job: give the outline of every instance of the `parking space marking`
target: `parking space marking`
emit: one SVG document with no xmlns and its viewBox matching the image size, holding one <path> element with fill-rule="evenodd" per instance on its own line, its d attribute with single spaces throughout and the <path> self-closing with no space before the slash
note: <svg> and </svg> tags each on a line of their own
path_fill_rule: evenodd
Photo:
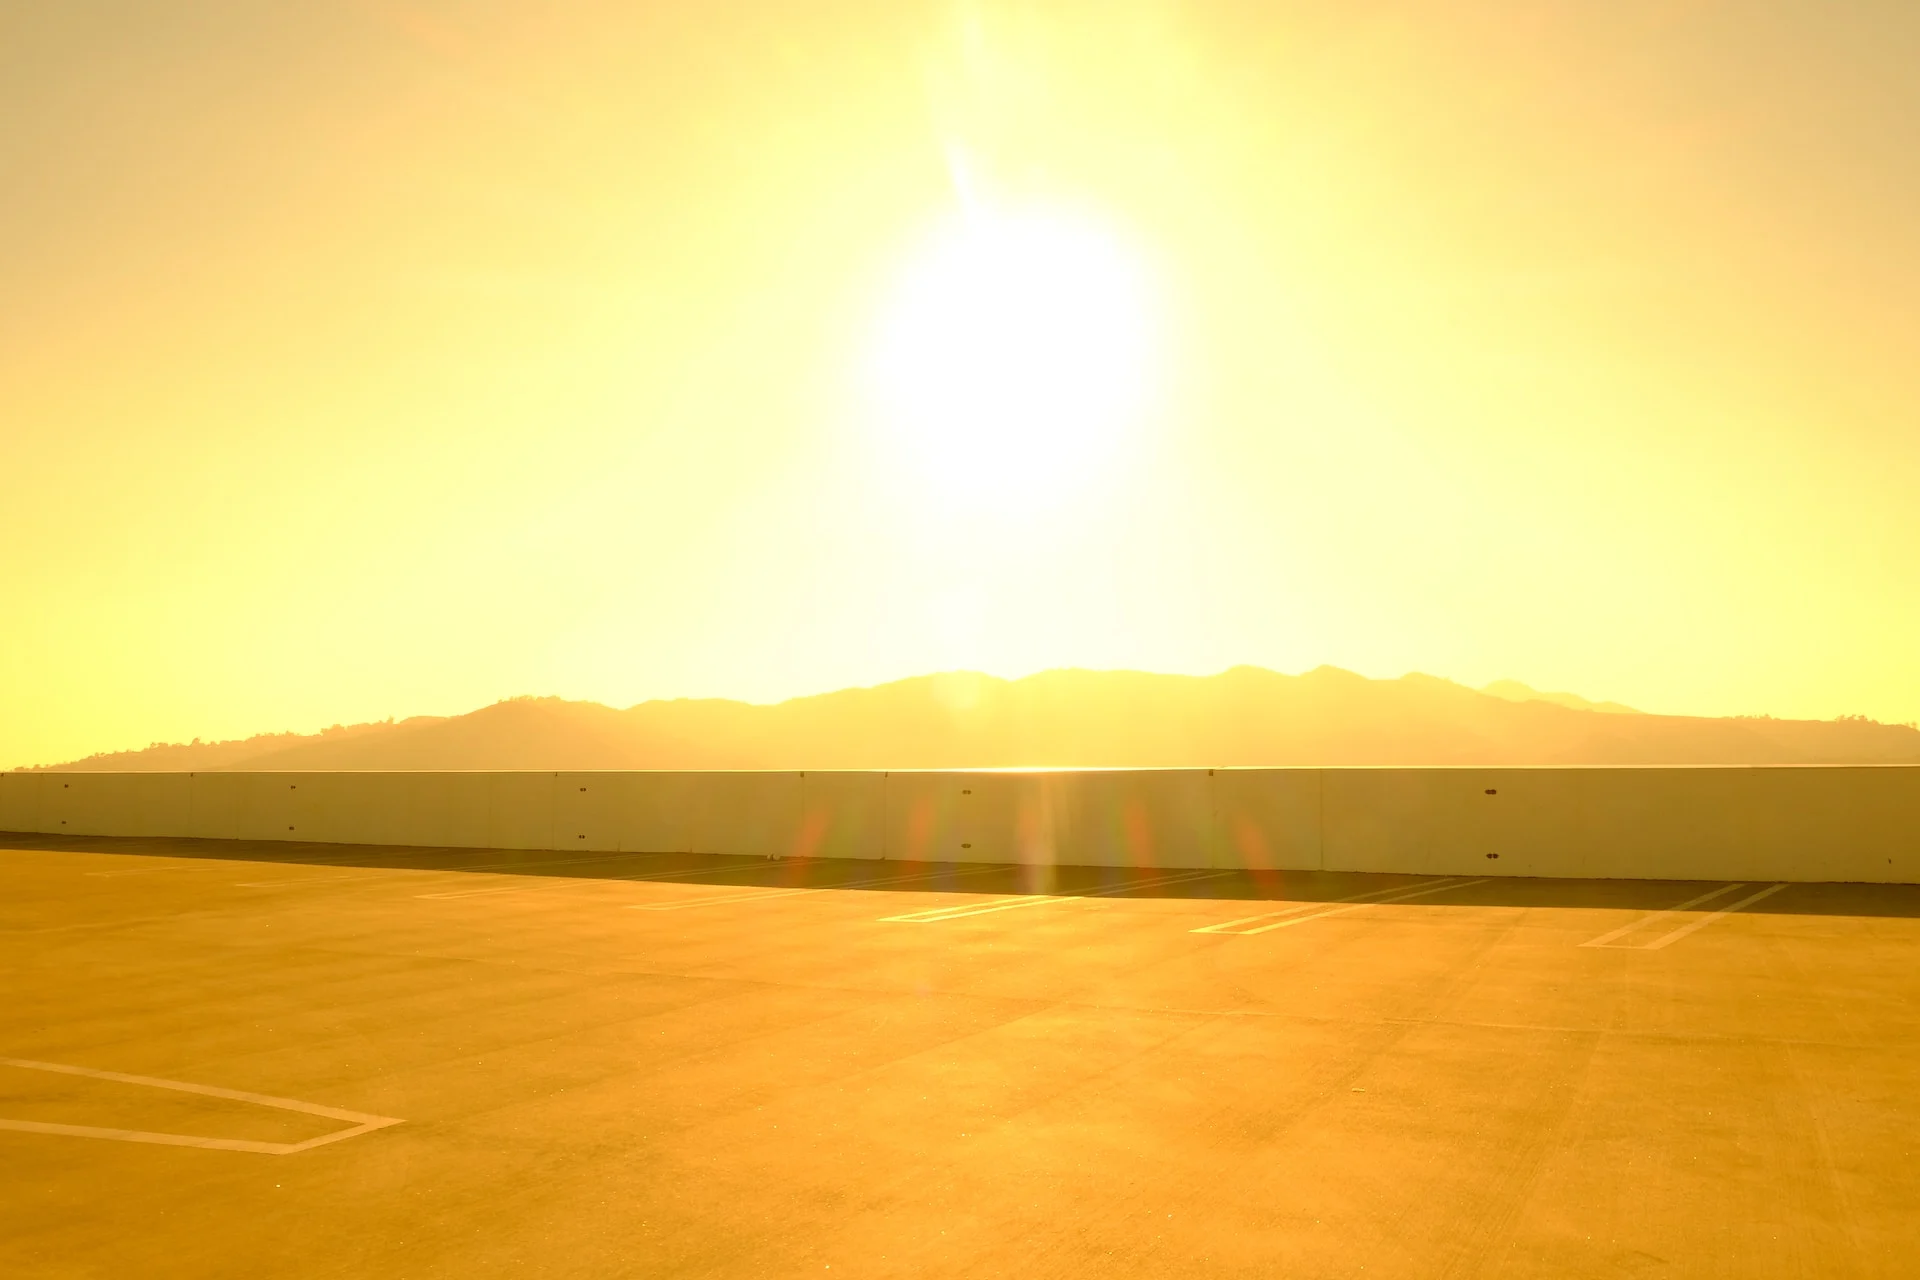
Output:
<svg viewBox="0 0 1920 1280">
<path fill-rule="evenodd" d="M 1231 870 L 1201 871 L 1178 876 L 1141 879 L 1079 894 L 1055 895 L 1026 895 L 984 903 L 934 909 L 882 918 L 880 922 L 919 923 L 934 923 L 1032 906 L 1108 896 L 1144 887 L 1156 887 L 1222 877 L 1237 874 Z"/>
<path fill-rule="evenodd" d="M 518 883 L 478 888 L 412 895 L 415 899 L 428 900 L 450 900 L 510 893 L 525 893 L 549 891 L 579 886 L 590 881 L 586 878 L 574 878 L 568 877 L 556 881 L 544 879 L 534 884 Z"/>
<path fill-rule="evenodd" d="M 597 877 L 566 878 L 556 882 L 522 883 L 412 895 L 422 900 L 452 900 L 509 893 L 525 893 L 576 887 L 592 882 L 655 883 L 676 883 L 694 878 L 751 871 L 757 868 L 749 866 L 731 866 L 683 871 Z M 653 910 L 670 910 L 828 891 L 833 889 L 856 888 L 949 876 L 975 875 L 1001 869 L 989 866 L 962 871 L 938 871 L 823 886 L 784 887 L 747 885 L 736 886 L 742 893 L 715 895 L 706 898 L 670 904 L 622 904 L 634 909 Z"/>
<path fill-rule="evenodd" d="M 561 877 L 556 879 L 503 869 L 497 874 L 518 876 L 515 882 L 501 885 L 415 894 L 417 900 L 450 900 L 510 893 L 542 892 L 576 887 L 595 882 L 667 880 L 738 872 L 752 868 L 732 867 L 698 869 L 675 873 L 593 876 L 587 875 Z M 540 864 L 544 867 L 572 865 L 618 860 L 609 857 Z M 473 868 L 443 874 L 460 874 L 483 869 Z M 519 866 L 527 864 L 502 864 L 510 866 Z"/>
<path fill-rule="evenodd" d="M 398 867 L 371 869 L 363 874 L 329 877 L 305 877 L 253 882 L 238 882 L 235 887 L 260 888 L 283 888 L 395 878 L 411 872 L 435 875 L 452 875 L 485 872 L 513 873 L 513 868 L 530 867 L 542 868 L 586 865 L 630 859 L 638 855 L 627 853 L 610 854 L 531 863 L 523 859 L 460 867 L 438 868 Z"/>
<path fill-rule="evenodd" d="M 1616 940 L 1655 921 L 1667 918 L 1738 890 L 1747 886 L 1742 882 L 1729 883 L 1669 908 L 1650 913 L 1579 945 L 1583 947 L 1610 947 L 1616 945 Z M 1638 949 L 1636 944 L 1624 944 L 1629 948 Z"/>
<path fill-rule="evenodd" d="M 667 911 L 750 902 L 828 892 L 918 882 L 944 877 L 953 878 L 1002 871 L 999 866 L 983 866 L 963 871 L 938 871 L 863 880 L 833 885 L 770 889 L 764 892 L 715 895 L 703 898 L 666 903 L 626 904 L 628 910 Z M 748 890 L 754 886 L 740 886 Z"/>
<path fill-rule="evenodd" d="M 1292 914 L 1285 918 L 1248 928 L 1232 930 L 1233 936 L 1252 936 L 1317 920 L 1338 916 L 1379 906 L 1402 902 L 1452 890 L 1487 883 L 1487 878 L 1457 880 L 1384 897 L 1379 897 L 1372 901 L 1357 901 L 1349 905 L 1303 914 Z M 1229 932 L 1217 928 L 1214 932 Z"/>
<path fill-rule="evenodd" d="M 1695 921 L 1682 926 L 1644 945 L 1641 949 L 1658 950 L 1682 939 L 1723 917 L 1738 911 L 1788 887 L 1786 881 L 1772 885 Z"/>
<path fill-rule="evenodd" d="M 1337 904 L 1363 902 L 1403 891 L 1411 888 L 1440 887 L 1457 882 L 1459 877 L 1449 877 L 1441 879 L 1417 882 L 1413 885 L 1402 885 L 1325 901 L 1310 901 L 1253 916 L 1197 928 L 1189 931 L 1196 933 L 1218 933 L 1225 934 L 1253 932 L 1240 927 L 1300 914 Z"/>
<path fill-rule="evenodd" d="M 1073 895 L 1025 895 L 1014 898 L 997 900 L 989 903 L 938 909 L 881 918 L 881 922 L 918 923 L 931 923 L 1078 899 Z"/>
<path fill-rule="evenodd" d="M 320 885 L 360 882 L 393 878 L 404 874 L 407 869 L 394 870 L 347 876 L 314 877 L 255 882 L 236 882 L 234 887 L 258 889 L 278 889 Z"/>
<path fill-rule="evenodd" d="M 687 871 L 637 871 L 632 875 L 569 875 L 558 881 L 543 879 L 529 886 L 525 878 L 512 885 L 493 885 L 487 889 L 453 889 L 435 894 L 412 894 L 417 898 L 430 898 L 443 901 L 452 898 L 483 898 L 492 894 L 521 894 L 550 889 L 580 889 L 584 883 L 620 881 L 624 883 L 677 883 L 702 875 L 732 875 L 738 871 L 756 871 L 756 864 L 743 867 L 696 867 Z M 606 862 L 602 858 L 579 862 Z M 501 875 L 513 875 L 513 871 L 501 871 Z M 741 889 L 751 889 L 751 885 L 741 885 Z"/>
<path fill-rule="evenodd" d="M 242 1091 L 56 1063 L 0 1058 L 0 1066 L 65 1074 L 213 1097 L 348 1122 L 350 1127 L 298 1143 L 277 1143 L 76 1125 L 0 1119 L 0 1130 L 277 1155 L 293 1154 L 404 1122 L 399 1119 Z"/>
</svg>

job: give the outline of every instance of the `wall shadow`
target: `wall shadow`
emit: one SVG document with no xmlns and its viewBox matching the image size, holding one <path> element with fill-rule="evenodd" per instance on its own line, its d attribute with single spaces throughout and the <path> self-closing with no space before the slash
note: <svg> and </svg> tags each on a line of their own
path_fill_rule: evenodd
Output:
<svg viewBox="0 0 1920 1280">
<path fill-rule="evenodd" d="M 805 858 L 792 859 L 675 853 L 613 853 L 356 845 L 167 837 L 112 837 L 0 832 L 0 849 L 103 854 L 129 858 L 184 859 L 331 869 L 401 870 L 545 877 L 582 880 L 684 883 L 726 888 L 857 889 L 874 892 L 1085 895 L 1288 904 L 1334 902 L 1358 894 L 1392 896 L 1396 889 L 1414 891 L 1444 878 L 1426 874 L 1237 870 L 1222 874 L 1160 868 L 1057 866 Z M 1673 907 L 1727 881 L 1493 877 L 1474 883 L 1460 876 L 1461 884 L 1413 900 L 1421 903 L 1522 908 L 1593 908 L 1656 911 Z M 1744 910 L 1746 914 L 1920 918 L 1920 885 L 1798 881 Z M 1744 895 L 1730 894 L 1699 909 L 1709 912 Z M 1755 890 L 1775 882 L 1754 880 Z"/>
</svg>

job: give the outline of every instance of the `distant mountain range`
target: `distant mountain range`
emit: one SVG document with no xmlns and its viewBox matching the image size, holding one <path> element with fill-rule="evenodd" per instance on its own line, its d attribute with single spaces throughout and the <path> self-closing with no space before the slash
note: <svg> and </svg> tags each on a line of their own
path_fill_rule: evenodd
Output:
<svg viewBox="0 0 1920 1280">
<path fill-rule="evenodd" d="M 1515 702 L 1540 701 L 1578 710 L 1589 710 L 1612 714 L 1640 715 L 1645 714 L 1636 709 L 1617 702 L 1608 701 L 1594 702 L 1575 694 L 1566 692 L 1541 692 L 1515 680 L 1499 680 L 1483 687 L 1480 692 Z"/>
<path fill-rule="evenodd" d="M 51 767 L 62 770 L 203 771 L 834 768 L 1145 767 L 1299 765 L 1920 763 L 1920 730 L 1858 718 L 1824 721 L 1661 716 L 1505 681 L 1477 690 L 1423 674 L 1381 681 L 1328 666 L 1297 676 L 1240 666 L 1208 678 L 1119 671 L 1055 670 L 1012 681 L 963 671 L 761 705 L 719 699 L 647 701 L 624 710 L 555 698 L 515 698 L 457 717 L 427 717 L 225 742 L 154 746 Z"/>
</svg>

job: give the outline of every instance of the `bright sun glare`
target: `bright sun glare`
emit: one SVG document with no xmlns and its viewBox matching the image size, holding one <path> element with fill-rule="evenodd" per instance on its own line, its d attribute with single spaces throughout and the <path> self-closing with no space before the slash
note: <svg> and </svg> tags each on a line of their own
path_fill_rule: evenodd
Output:
<svg viewBox="0 0 1920 1280">
<path fill-rule="evenodd" d="M 939 228 L 905 269 L 888 300 L 868 364 L 869 387 L 885 429 L 903 444 L 946 496 L 997 503 L 1047 501 L 1070 490 L 1113 459 L 1146 408 L 1154 380 L 1155 345 L 1149 282 L 1141 258 L 1117 235 L 1089 217 L 1056 211 L 973 211 Z"/>
</svg>

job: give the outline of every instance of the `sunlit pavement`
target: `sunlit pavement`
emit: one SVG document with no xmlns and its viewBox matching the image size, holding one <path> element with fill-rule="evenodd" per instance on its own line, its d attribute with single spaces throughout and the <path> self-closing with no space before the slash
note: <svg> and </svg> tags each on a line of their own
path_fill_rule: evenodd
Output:
<svg viewBox="0 0 1920 1280">
<path fill-rule="evenodd" d="M 1920 1209 L 1920 888 L 1898 887 L 1071 870 L 399 849 L 14 836 L 0 839 L 0 1274 L 10 1277 L 1211 1276 L 1909 1276 Z"/>
</svg>

